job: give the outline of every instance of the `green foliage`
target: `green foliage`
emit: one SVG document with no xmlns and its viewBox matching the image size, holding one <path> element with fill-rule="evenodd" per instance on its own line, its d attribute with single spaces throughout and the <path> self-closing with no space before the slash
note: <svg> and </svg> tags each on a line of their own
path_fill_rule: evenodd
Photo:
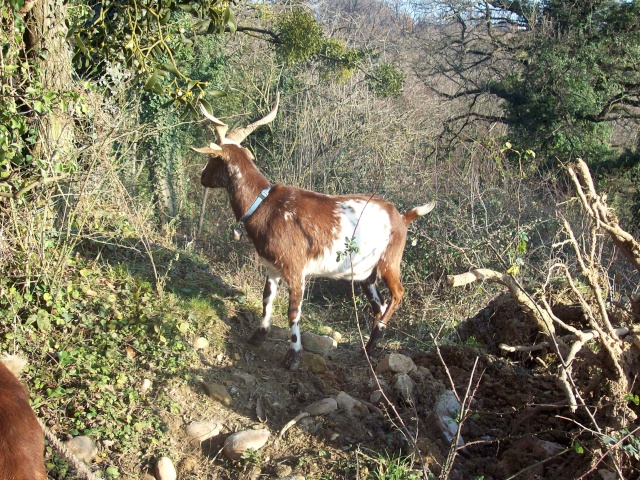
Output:
<svg viewBox="0 0 640 480">
<path fill-rule="evenodd" d="M 533 38 L 517 58 L 523 68 L 519 73 L 507 77 L 491 87 L 508 101 L 509 121 L 514 137 L 520 144 L 529 146 L 550 159 L 559 158 L 565 160 L 579 156 L 591 163 L 610 160 L 620 155 L 610 145 L 612 130 L 611 121 L 619 115 L 626 116 L 627 103 L 633 104 L 640 81 L 640 70 L 636 61 L 640 53 L 640 34 L 635 26 L 640 20 L 640 4 L 636 2 L 623 2 L 611 1 L 575 3 L 572 9 L 565 8 L 565 2 L 552 1 L 545 4 L 544 12 L 555 27 L 554 35 L 539 35 Z"/>
<path fill-rule="evenodd" d="M 308 60 L 318 53 L 323 44 L 323 35 L 322 28 L 314 18 L 312 14 L 307 11 L 297 9 L 290 12 L 280 15 L 277 21 L 277 30 L 280 43 L 276 44 L 276 51 L 280 59 L 286 64 L 291 65 Z"/>
<path fill-rule="evenodd" d="M 101 75 L 108 65 L 119 65 L 131 70 L 143 82 L 146 91 L 165 95 L 174 103 L 197 115 L 197 101 L 207 95 L 217 95 L 219 91 L 211 89 L 208 82 L 189 76 L 175 56 L 180 47 L 193 47 L 204 35 L 236 31 L 237 26 L 229 0 L 184 1 L 140 0 L 117 1 L 105 0 L 78 14 L 69 31 L 69 37 L 73 39 L 75 50 L 73 61 L 77 69 L 87 75 Z"/>
<path fill-rule="evenodd" d="M 378 97 L 385 98 L 392 98 L 401 96 L 404 84 L 405 74 L 389 63 L 383 63 L 374 67 L 373 71 L 367 74 L 367 84 L 370 90 L 375 93 Z"/>
<path fill-rule="evenodd" d="M 67 271 L 59 286 L 37 284 L 26 291 L 4 276 L 0 281 L 0 351 L 19 351 L 30 357 L 29 388 L 33 408 L 41 418 L 47 418 L 51 411 L 56 411 L 56 421 L 66 434 L 87 435 L 113 445 L 120 454 L 108 456 L 111 463 L 124 454 L 135 452 L 144 463 L 170 448 L 164 416 L 169 412 L 175 413 L 176 405 L 164 385 L 174 388 L 193 382 L 191 368 L 198 355 L 186 342 L 189 334 L 219 337 L 211 333 L 219 328 L 219 317 L 225 313 L 223 295 L 213 289 L 210 274 L 191 263 L 199 259 L 181 258 L 172 268 L 189 270 L 191 276 L 187 280 L 192 289 L 191 295 L 185 295 L 179 284 L 174 285 L 180 293 L 160 297 L 149 281 L 150 267 L 143 257 L 129 257 L 125 267 L 120 264 L 97 263 L 77 254 L 66 259 Z M 57 459 L 49 446 L 46 458 L 51 478 L 66 478 L 68 468 L 65 462 Z M 100 468 L 110 478 L 117 478 L 123 470 L 118 464 L 102 463 Z M 146 394 L 140 388 L 144 379 L 152 380 L 152 390 Z M 199 305 L 198 316 L 190 314 L 194 304 Z"/>
</svg>

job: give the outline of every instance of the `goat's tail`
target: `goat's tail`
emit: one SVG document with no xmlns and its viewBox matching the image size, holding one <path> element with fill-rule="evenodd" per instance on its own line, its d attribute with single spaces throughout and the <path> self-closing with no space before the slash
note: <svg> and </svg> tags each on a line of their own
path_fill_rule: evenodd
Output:
<svg viewBox="0 0 640 480">
<path fill-rule="evenodd" d="M 403 214 L 403 218 L 407 226 L 418 217 L 425 215 L 432 211 L 436 204 L 434 200 L 426 204 L 412 209 Z"/>
</svg>

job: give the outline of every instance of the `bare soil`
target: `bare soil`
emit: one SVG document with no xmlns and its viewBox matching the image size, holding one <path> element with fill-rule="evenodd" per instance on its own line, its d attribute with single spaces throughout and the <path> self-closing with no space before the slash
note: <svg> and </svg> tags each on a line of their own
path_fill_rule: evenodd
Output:
<svg viewBox="0 0 640 480">
<path fill-rule="evenodd" d="M 307 479 L 346 479 L 375 478 L 380 456 L 408 455 L 413 451 L 398 426 L 399 420 L 391 409 L 382 406 L 384 417 L 374 413 L 361 417 L 353 417 L 339 410 L 325 416 L 305 418 L 279 438 L 279 431 L 308 404 L 344 391 L 353 397 L 368 401 L 371 393 L 379 388 L 359 342 L 341 341 L 335 351 L 326 356 L 327 371 L 312 373 L 321 369 L 304 360 L 300 371 L 287 371 L 282 364 L 288 342 L 274 334 L 259 348 L 245 342 L 260 321 L 251 311 L 240 311 L 231 316 L 227 352 L 205 350 L 200 356 L 200 364 L 193 366 L 193 381 L 171 392 L 178 406 L 175 415 L 165 418 L 173 444 L 173 457 L 180 478 L 215 479 L 283 478 L 298 474 Z M 442 473 L 450 447 L 437 425 L 433 411 L 437 396 L 454 385 L 460 398 L 464 398 L 469 384 L 473 413 L 464 421 L 461 432 L 465 443 L 457 452 L 448 479 L 605 479 L 597 470 L 609 470 L 594 439 L 579 425 L 588 425 L 589 419 L 579 413 L 573 414 L 563 405 L 564 398 L 553 378 L 554 365 L 546 365 L 543 354 L 538 361 L 531 357 L 502 358 L 498 354 L 497 343 L 525 344 L 534 340 L 536 335 L 518 307 L 501 297 L 460 327 L 460 335 L 465 340 L 474 335 L 476 347 L 444 346 L 438 351 L 399 351 L 413 359 L 419 369 L 411 374 L 416 386 L 412 402 L 404 402 L 393 390 L 390 376 L 381 375 L 379 380 L 403 422 L 416 439 L 425 463 L 435 476 Z M 221 447 L 226 437 L 233 432 L 253 428 L 268 428 L 273 435 L 255 458 L 234 463 L 224 458 Z M 221 434 L 201 444 L 190 442 L 183 429 L 193 420 L 217 420 L 225 424 Z M 202 382 L 225 384 L 232 395 L 232 404 L 226 407 L 207 396 Z M 259 402 L 264 406 L 266 422 L 259 421 L 256 409 Z M 640 466 L 637 462 L 625 472 L 625 478 L 634 478 L 633 468 Z M 255 383 L 242 378 L 237 373 L 249 374 L 255 378 Z M 420 470 L 419 462 L 414 462 L 415 471 Z M 373 364 L 385 353 L 381 351 Z"/>
</svg>

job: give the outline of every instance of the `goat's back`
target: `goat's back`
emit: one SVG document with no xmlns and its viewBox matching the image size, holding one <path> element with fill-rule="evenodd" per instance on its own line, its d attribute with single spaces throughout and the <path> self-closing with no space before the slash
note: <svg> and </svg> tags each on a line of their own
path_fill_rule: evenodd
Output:
<svg viewBox="0 0 640 480">
<path fill-rule="evenodd" d="M 28 393 L 16 376 L 0 361 L 0 480 L 48 480 L 44 463 L 44 434 L 29 403 Z"/>
</svg>

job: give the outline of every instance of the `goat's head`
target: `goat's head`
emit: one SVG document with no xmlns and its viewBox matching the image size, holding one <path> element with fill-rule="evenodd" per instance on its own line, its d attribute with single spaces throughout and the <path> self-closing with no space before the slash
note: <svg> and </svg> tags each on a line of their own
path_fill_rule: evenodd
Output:
<svg viewBox="0 0 640 480">
<path fill-rule="evenodd" d="M 254 160 L 253 156 L 249 150 L 241 146 L 242 141 L 259 126 L 269 123 L 276 117 L 279 102 L 279 92 L 272 110 L 264 117 L 244 127 L 236 128 L 227 134 L 228 126 L 208 112 L 201 103 L 200 107 L 204 116 L 213 122 L 218 138 L 217 143 L 211 143 L 208 147 L 198 148 L 190 147 L 194 151 L 209 155 L 208 162 L 201 175 L 201 182 L 203 186 L 211 188 L 226 188 L 229 180 L 229 172 L 228 163 L 234 159 L 244 158 L 248 160 Z"/>
</svg>

